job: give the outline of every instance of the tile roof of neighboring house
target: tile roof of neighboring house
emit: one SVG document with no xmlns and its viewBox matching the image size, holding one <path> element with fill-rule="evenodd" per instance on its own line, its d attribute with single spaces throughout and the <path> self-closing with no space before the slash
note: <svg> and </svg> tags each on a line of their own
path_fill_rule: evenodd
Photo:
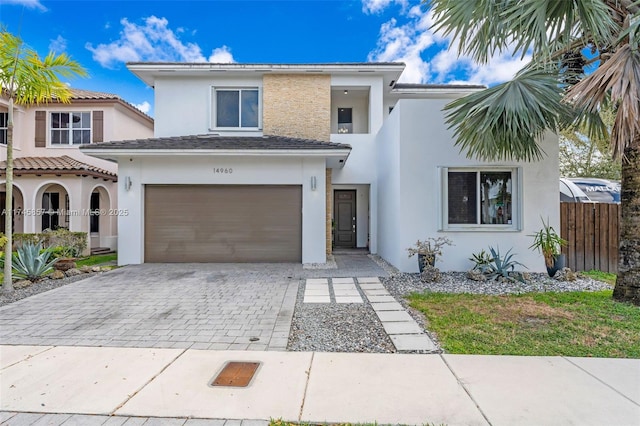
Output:
<svg viewBox="0 0 640 426">
<path fill-rule="evenodd" d="M 14 159 L 14 172 L 16 175 L 27 174 L 66 174 L 85 175 L 107 179 L 116 180 L 117 175 L 111 172 L 89 164 L 79 161 L 68 156 L 61 156 L 59 157 L 22 157 Z M 6 171 L 6 160 L 0 163 L 0 175 Z"/>
<path fill-rule="evenodd" d="M 394 89 L 483 89 L 487 87 L 483 85 L 465 84 L 424 84 L 402 83 L 397 83 L 394 85 Z"/>
<path fill-rule="evenodd" d="M 74 88 L 70 88 L 72 95 L 72 99 L 81 100 L 79 99 L 88 100 L 107 100 L 105 99 L 114 100 L 123 100 L 117 95 L 108 93 L 78 89 Z"/>
<path fill-rule="evenodd" d="M 282 136 L 228 136 L 206 135 L 192 135 L 188 136 L 167 137 L 107 142 L 80 146 L 83 151 L 88 151 L 93 149 L 154 150 L 330 150 L 351 149 L 350 145 L 327 142 L 316 140 L 286 137 Z"/>
</svg>

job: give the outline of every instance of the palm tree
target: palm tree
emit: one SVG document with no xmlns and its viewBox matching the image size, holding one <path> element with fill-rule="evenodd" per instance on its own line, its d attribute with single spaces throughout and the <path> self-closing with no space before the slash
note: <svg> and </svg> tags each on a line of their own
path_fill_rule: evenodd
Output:
<svg viewBox="0 0 640 426">
<path fill-rule="evenodd" d="M 456 142 L 469 156 L 487 160 L 515 159 L 529 161 L 541 158 L 543 153 L 537 142 L 547 128 L 556 132 L 570 125 L 587 126 L 591 136 L 605 136 L 610 137 L 613 157 L 622 158 L 622 215 L 619 271 L 613 295 L 615 299 L 640 304 L 640 50 L 640 0 L 428 0 L 434 13 L 435 30 L 458 41 L 460 54 L 469 56 L 479 63 L 486 63 L 493 54 L 510 51 L 523 56 L 530 54 L 532 59 L 512 80 L 454 101 L 446 106 L 448 124 L 455 128 Z M 610 133 L 600 118 L 600 111 L 609 106 L 615 109 L 615 120 Z"/>
<path fill-rule="evenodd" d="M 3 292 L 13 291 L 12 278 L 12 206 L 13 186 L 13 119 L 14 105 L 19 105 L 27 107 L 53 101 L 69 103 L 71 98 L 71 93 L 68 87 L 64 82 L 60 81 L 60 77 L 86 76 L 86 70 L 64 53 L 57 55 L 52 52 L 42 59 L 34 50 L 25 46 L 21 39 L 0 28 L 0 90 L 2 95 L 8 98 L 7 149 L 6 188 L 6 207 L 5 234 L 8 240 L 5 247 L 4 277 Z"/>
</svg>

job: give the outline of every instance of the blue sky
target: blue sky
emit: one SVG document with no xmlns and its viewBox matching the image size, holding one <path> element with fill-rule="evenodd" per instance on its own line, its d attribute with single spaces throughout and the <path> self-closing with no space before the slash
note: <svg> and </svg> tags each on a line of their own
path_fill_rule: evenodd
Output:
<svg viewBox="0 0 640 426">
<path fill-rule="evenodd" d="M 89 71 L 90 78 L 71 80 L 72 87 L 114 93 L 153 116 L 153 92 L 125 68 L 125 62 L 132 61 L 226 62 L 255 63 L 301 63 L 403 61 L 407 64 L 402 82 L 427 83 L 469 82 L 492 85 L 509 79 L 523 64 L 519 57 L 514 58 L 507 54 L 496 56 L 489 65 L 478 66 L 468 58 L 459 58 L 456 49 L 448 49 L 450 41 L 439 36 L 430 29 L 433 22 L 430 12 L 417 1 L 407 0 L 311 1 L 304 0 L 272 1 L 94 1 L 0 0 L 0 21 L 7 30 L 19 36 L 43 56 L 52 50 L 69 54 Z"/>
</svg>

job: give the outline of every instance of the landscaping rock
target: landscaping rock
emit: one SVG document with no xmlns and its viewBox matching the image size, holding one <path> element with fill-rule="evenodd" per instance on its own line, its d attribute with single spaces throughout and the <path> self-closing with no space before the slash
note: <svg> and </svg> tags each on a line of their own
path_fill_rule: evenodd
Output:
<svg viewBox="0 0 640 426">
<path fill-rule="evenodd" d="M 98 270 L 101 272 L 107 272 L 112 270 L 113 268 L 114 270 L 114 266 L 103 266 Z"/>
<path fill-rule="evenodd" d="M 438 282 L 440 278 L 440 273 L 439 269 L 430 265 L 425 265 L 425 267 L 423 271 L 420 275 L 421 281 L 426 283 L 427 282 Z"/>
<path fill-rule="evenodd" d="M 577 277 L 577 274 L 567 267 L 566 267 L 559 271 L 558 271 L 554 277 L 555 279 L 559 281 L 570 282 L 576 281 Z"/>
<path fill-rule="evenodd" d="M 69 277 L 80 275 L 83 273 L 79 270 L 75 268 L 74 268 L 67 270 L 65 273 L 66 276 Z"/>
<path fill-rule="evenodd" d="M 92 272 L 92 268 L 89 266 L 83 266 L 79 268 L 79 271 L 83 273 L 87 273 Z"/>
<path fill-rule="evenodd" d="M 474 281 L 478 281 L 481 282 L 486 281 L 486 277 L 481 271 L 474 269 L 467 271 L 466 276 L 468 278 Z"/>
<path fill-rule="evenodd" d="M 59 270 L 56 270 L 48 276 L 52 279 L 56 279 L 56 280 L 65 278 L 65 273 Z"/>
<path fill-rule="evenodd" d="M 101 267 L 99 266 L 94 266 L 91 268 L 91 272 L 99 272 L 101 271 Z"/>
<path fill-rule="evenodd" d="M 32 285 L 33 284 L 31 281 L 27 280 L 20 280 L 13 283 L 13 285 L 14 289 L 20 289 L 28 287 Z"/>
</svg>

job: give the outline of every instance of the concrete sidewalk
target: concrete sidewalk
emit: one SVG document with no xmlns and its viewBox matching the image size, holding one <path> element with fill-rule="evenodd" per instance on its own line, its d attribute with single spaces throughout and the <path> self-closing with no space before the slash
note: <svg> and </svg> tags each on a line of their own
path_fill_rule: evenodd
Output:
<svg viewBox="0 0 640 426">
<path fill-rule="evenodd" d="M 246 421 L 277 419 L 310 422 L 376 422 L 384 424 L 509 425 L 640 425 L 640 360 L 548 357 L 271 352 L 144 348 L 13 346 L 0 346 L 0 406 L 3 424 L 143 424 L 208 424 L 194 419 L 245 419 L 245 424 L 264 424 Z M 227 361 L 257 361 L 261 363 L 252 382 L 247 388 L 210 387 L 210 383 Z M 115 417 L 70 416 L 70 414 L 110 415 Z M 54 416 L 16 413 L 60 413 Z"/>
</svg>

